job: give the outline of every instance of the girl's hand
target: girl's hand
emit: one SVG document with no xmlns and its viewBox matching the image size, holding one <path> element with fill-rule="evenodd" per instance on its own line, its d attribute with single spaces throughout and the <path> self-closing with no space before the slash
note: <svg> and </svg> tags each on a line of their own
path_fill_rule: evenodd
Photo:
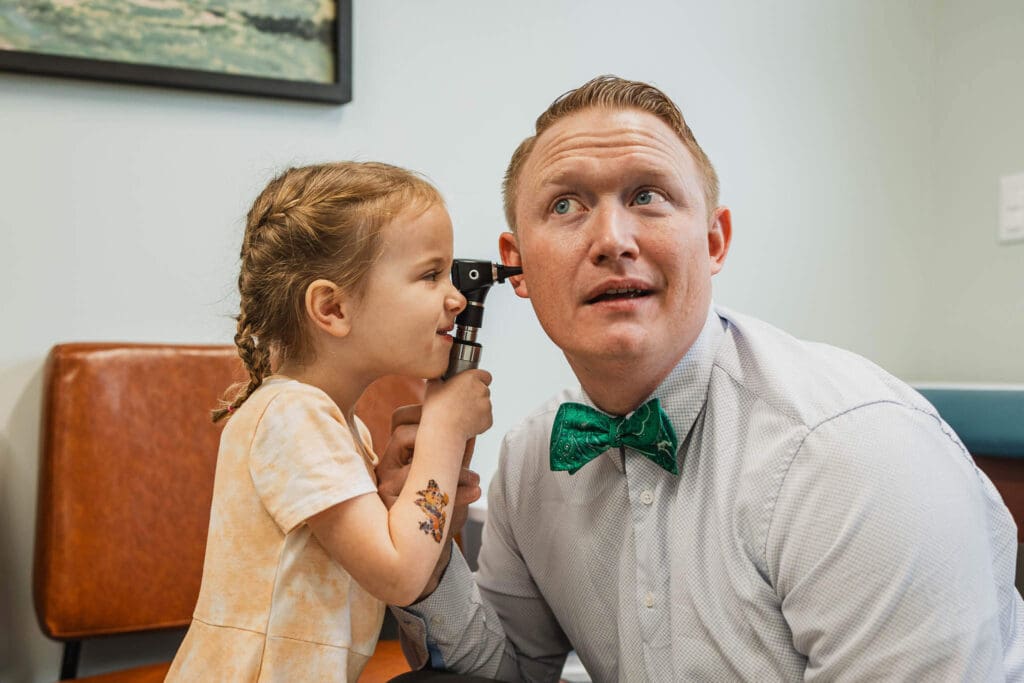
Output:
<svg viewBox="0 0 1024 683">
<path fill-rule="evenodd" d="M 484 370 L 473 369 L 462 372 L 444 382 L 433 380 L 428 382 L 423 408 L 423 421 L 434 421 L 445 428 L 458 434 L 461 439 L 468 440 L 485 431 L 491 426 L 493 420 L 489 386 L 492 380 L 491 374 Z"/>
</svg>

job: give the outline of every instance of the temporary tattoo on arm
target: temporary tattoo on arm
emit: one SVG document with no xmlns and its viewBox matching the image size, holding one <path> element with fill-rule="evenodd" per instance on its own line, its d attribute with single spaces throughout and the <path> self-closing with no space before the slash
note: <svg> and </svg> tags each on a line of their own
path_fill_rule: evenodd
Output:
<svg viewBox="0 0 1024 683">
<path fill-rule="evenodd" d="M 415 499 L 415 504 L 421 508 L 427 515 L 428 519 L 420 523 L 419 528 L 426 534 L 431 535 L 436 542 L 440 543 L 443 537 L 446 520 L 446 513 L 445 509 L 449 501 L 449 495 L 440 490 L 435 480 L 430 479 L 426 489 L 416 492 L 421 498 Z"/>
</svg>

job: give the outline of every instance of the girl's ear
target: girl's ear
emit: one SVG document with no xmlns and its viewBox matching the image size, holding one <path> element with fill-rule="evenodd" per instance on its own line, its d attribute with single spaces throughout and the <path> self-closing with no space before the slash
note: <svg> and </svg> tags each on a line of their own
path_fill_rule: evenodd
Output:
<svg viewBox="0 0 1024 683">
<path fill-rule="evenodd" d="M 518 244 L 517 236 L 510 232 L 503 232 L 499 238 L 499 250 L 503 263 L 508 266 L 522 266 L 522 262 L 521 255 Z M 516 294 L 523 298 L 529 298 L 526 282 L 524 276 L 520 274 L 508 278 L 510 283 L 513 287 Z"/>
<path fill-rule="evenodd" d="M 350 333 L 352 325 L 352 300 L 343 290 L 334 283 L 325 279 L 317 279 L 307 287 L 305 295 L 305 308 L 306 314 L 316 329 L 321 330 L 332 336 L 339 338 L 345 337 Z"/>
</svg>

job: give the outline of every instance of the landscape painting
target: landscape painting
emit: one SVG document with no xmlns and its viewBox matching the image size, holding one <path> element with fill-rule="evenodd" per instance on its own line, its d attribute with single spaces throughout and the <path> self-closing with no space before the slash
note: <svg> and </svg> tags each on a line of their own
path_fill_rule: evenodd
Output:
<svg viewBox="0 0 1024 683">
<path fill-rule="evenodd" d="M 319 100 L 339 103 L 350 100 L 351 0 L 0 0 L 0 67 L 27 72 Z"/>
</svg>

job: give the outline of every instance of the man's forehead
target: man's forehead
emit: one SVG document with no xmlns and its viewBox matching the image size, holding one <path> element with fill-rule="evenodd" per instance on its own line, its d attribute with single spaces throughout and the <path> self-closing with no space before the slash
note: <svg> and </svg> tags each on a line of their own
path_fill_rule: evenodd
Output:
<svg viewBox="0 0 1024 683">
<path fill-rule="evenodd" d="M 588 109 L 568 116 L 552 125 L 539 136 L 523 172 L 535 183 L 556 182 L 574 170 L 606 161 L 630 166 L 653 173 L 685 174 L 696 169 L 692 156 L 678 136 L 664 121 L 649 113 L 631 109 Z"/>
</svg>

